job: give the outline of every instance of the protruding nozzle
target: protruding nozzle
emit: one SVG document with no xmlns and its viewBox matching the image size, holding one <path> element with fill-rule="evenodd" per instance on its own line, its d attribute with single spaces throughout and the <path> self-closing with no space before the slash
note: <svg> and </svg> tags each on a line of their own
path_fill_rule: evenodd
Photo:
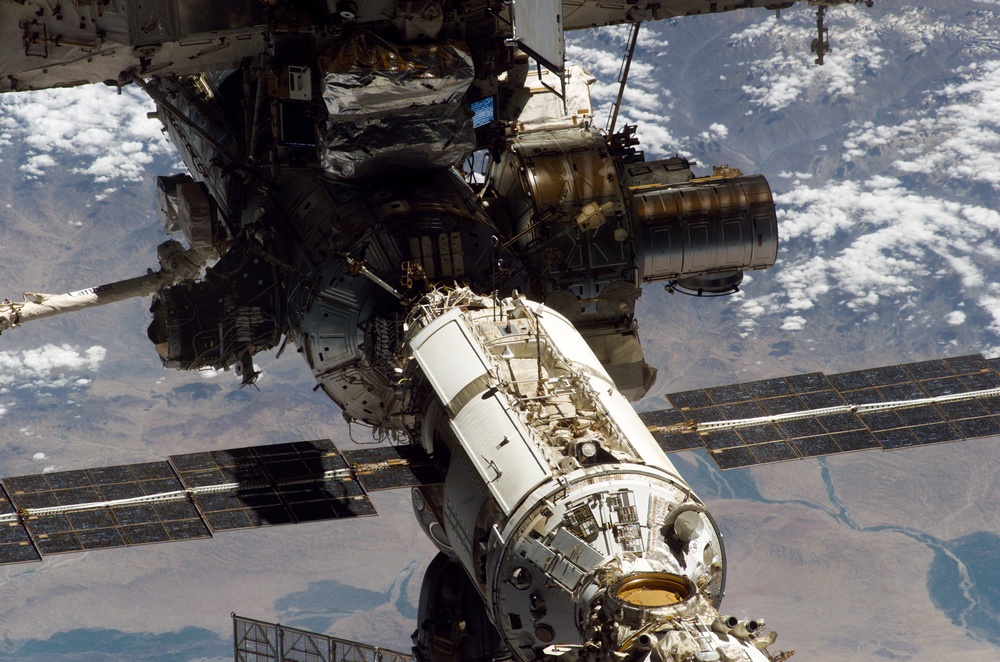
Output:
<svg viewBox="0 0 1000 662">
<path fill-rule="evenodd" d="M 756 634 L 765 624 L 763 620 L 755 620 L 754 619 L 739 621 L 731 630 L 731 634 L 742 639 L 745 639 L 750 636 Z"/>
<path fill-rule="evenodd" d="M 650 651 L 657 644 L 658 638 L 654 635 L 650 633 L 642 633 L 636 638 L 634 647 L 639 650 L 644 651 Z"/>
<path fill-rule="evenodd" d="M 722 634 L 729 634 L 739 623 L 738 619 L 734 616 L 728 615 L 721 615 L 712 623 L 712 629 L 716 632 Z"/>
</svg>

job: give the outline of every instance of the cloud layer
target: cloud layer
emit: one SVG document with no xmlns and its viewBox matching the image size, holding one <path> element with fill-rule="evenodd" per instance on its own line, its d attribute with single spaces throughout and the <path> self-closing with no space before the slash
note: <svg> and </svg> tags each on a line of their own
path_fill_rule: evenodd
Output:
<svg viewBox="0 0 1000 662">
<path fill-rule="evenodd" d="M 1000 59 L 962 66 L 954 72 L 959 81 L 928 94 L 918 116 L 897 124 L 880 126 L 868 121 L 851 133 L 844 143 L 844 161 L 861 161 L 888 149 L 901 154 L 891 165 L 901 173 L 923 176 L 926 180 L 967 186 L 971 183 L 985 183 L 1000 192 Z"/>
<path fill-rule="evenodd" d="M 638 134 L 644 149 L 652 155 L 663 156 L 675 153 L 690 156 L 687 139 L 675 136 L 668 127 L 670 110 L 674 108 L 671 90 L 665 88 L 659 78 L 655 62 L 669 46 L 658 25 L 643 24 L 639 34 L 637 49 L 650 57 L 634 59 L 631 64 L 617 128 L 627 124 L 638 125 Z M 612 106 L 619 92 L 618 78 L 629 37 L 630 26 L 612 26 L 569 36 L 567 43 L 567 58 L 574 63 L 582 65 L 599 80 L 592 89 L 596 125 L 604 126 L 610 116 Z"/>
<path fill-rule="evenodd" d="M 0 157 L 7 158 L 17 143 L 23 141 L 26 151 L 20 170 L 25 178 L 42 178 L 59 164 L 72 163 L 71 172 L 92 176 L 97 183 L 117 180 L 138 181 L 147 176 L 146 169 L 158 155 L 169 155 L 175 151 L 163 134 L 158 120 L 146 118 L 146 112 L 154 110 L 153 102 L 142 92 L 130 86 L 123 89 L 119 95 L 115 89 L 99 85 L 84 87 L 0 95 Z"/>
<path fill-rule="evenodd" d="M 59 345 L 47 344 L 37 348 L 15 352 L 0 352 L 0 392 L 5 392 L 12 388 L 43 389 L 88 386 L 92 379 L 86 375 L 97 371 L 106 357 L 106 348 L 94 345 L 84 350 L 68 344 Z"/>
</svg>

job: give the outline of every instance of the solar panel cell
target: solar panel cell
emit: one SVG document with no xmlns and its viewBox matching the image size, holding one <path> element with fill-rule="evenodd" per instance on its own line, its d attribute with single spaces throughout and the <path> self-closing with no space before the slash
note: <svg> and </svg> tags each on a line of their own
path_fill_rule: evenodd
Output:
<svg viewBox="0 0 1000 662">
<path fill-rule="evenodd" d="M 827 432 L 818 419 L 814 418 L 809 418 L 781 422 L 779 426 L 788 438 L 801 438 L 826 434 Z"/>
<path fill-rule="evenodd" d="M 121 527 L 121 532 L 127 545 L 131 546 L 156 543 L 169 541 L 168 534 L 161 523 L 149 523 L 133 525 Z"/>
<path fill-rule="evenodd" d="M 731 469 L 752 466 L 758 463 L 757 460 L 749 449 L 745 447 L 740 447 L 716 451 L 712 451 L 710 455 L 721 469 Z"/>
<path fill-rule="evenodd" d="M 26 540 L 20 541 L 7 541 L 5 533 L 0 533 L 0 564 L 5 565 L 19 563 L 40 561 L 41 557 L 35 548 L 33 544 Z M 23 529 L 21 525 L 16 525 L 10 528 Z M 23 535 L 27 538 L 26 531 Z"/>
<path fill-rule="evenodd" d="M 126 546 L 125 542 L 118 530 L 112 528 L 108 529 L 101 529 L 77 531 L 75 532 L 80 544 L 84 550 L 92 550 Z"/>
<path fill-rule="evenodd" d="M 842 450 L 833 438 L 827 434 L 823 436 L 806 438 L 807 439 L 796 439 L 792 441 L 797 451 L 804 457 L 820 456 L 834 454 L 842 452 Z"/>
<path fill-rule="evenodd" d="M 961 375 L 959 379 L 967 391 L 974 391 L 1000 388 L 1000 375 L 992 371 L 987 372 L 981 372 Z"/>
<path fill-rule="evenodd" d="M 832 389 L 832 387 L 823 373 L 818 372 L 810 373 L 785 377 L 786 382 L 793 392 L 803 394 Z"/>
<path fill-rule="evenodd" d="M 748 427 L 738 428 L 736 432 L 745 445 L 752 445 L 774 441 L 783 440 L 784 436 L 782 434 L 774 424 L 762 424 Z"/>
<path fill-rule="evenodd" d="M 44 535 L 35 537 L 36 542 L 38 549 L 42 555 L 46 555 L 79 551 L 83 551 L 83 546 L 74 532 L 65 532 Z"/>
<path fill-rule="evenodd" d="M 292 515 L 285 506 L 276 506 L 272 507 L 263 507 L 245 510 L 247 515 L 255 524 L 255 526 L 273 526 L 296 523 L 296 521 Z"/>
<path fill-rule="evenodd" d="M 706 448 L 713 450 L 737 447 L 745 445 L 740 436 L 733 430 L 713 430 L 706 434 L 697 435 L 693 435 L 701 438 Z"/>
<path fill-rule="evenodd" d="M 938 409 L 933 405 L 922 405 L 924 406 L 912 407 L 898 410 L 897 414 L 906 426 L 914 426 L 940 422 L 944 421 L 944 417 Z"/>
<path fill-rule="evenodd" d="M 829 435 L 841 449 L 844 452 L 848 452 L 880 448 L 877 441 L 868 430 L 853 430 L 852 431 L 840 432 Z"/>
<path fill-rule="evenodd" d="M 145 493 L 141 484 L 136 482 L 118 483 L 107 485 L 101 485 L 97 488 L 101 495 L 103 501 L 110 501 L 140 497 L 144 495 Z"/>
<path fill-rule="evenodd" d="M 831 389 L 809 393 L 804 393 L 799 396 L 807 409 L 817 409 L 821 408 L 841 406 L 845 405 L 845 400 L 839 393 Z"/>
<path fill-rule="evenodd" d="M 197 511 L 191 503 L 187 500 L 177 500 L 153 503 L 153 507 L 157 515 L 158 521 L 162 522 L 195 518 L 198 516 Z"/>
<path fill-rule="evenodd" d="M 986 409 L 978 401 L 952 401 L 948 402 L 937 403 L 937 407 L 946 419 L 954 421 L 965 419 L 982 417 L 988 415 Z"/>
<path fill-rule="evenodd" d="M 116 523 L 107 509 L 96 509 L 94 510 L 65 513 L 70 528 L 75 530 L 105 528 L 115 527 Z"/>
<path fill-rule="evenodd" d="M 858 415 L 867 428 L 873 432 L 905 427 L 905 424 L 899 416 L 893 411 L 875 411 L 877 412 L 863 413 Z"/>
<path fill-rule="evenodd" d="M 170 456 L 170 463 L 180 472 L 187 472 L 196 471 L 202 469 L 212 469 L 218 466 L 210 452 L 198 452 L 188 454 L 174 455 Z"/>
<path fill-rule="evenodd" d="M 639 412 L 639 417 L 642 422 L 648 426 L 667 426 L 679 424 L 690 419 L 677 409 L 669 408 L 671 409 L 664 409 L 648 412 Z"/>
<path fill-rule="evenodd" d="M 978 399 L 979 404 L 989 413 L 995 415 L 1000 414 L 1000 396 L 992 396 Z"/>
<path fill-rule="evenodd" d="M 865 424 L 860 420 L 856 414 L 845 412 L 824 416 L 817 419 L 826 430 L 831 433 L 844 432 L 854 430 L 867 430 Z"/>
<path fill-rule="evenodd" d="M 902 401 L 919 399 L 927 397 L 922 390 L 917 384 L 910 382 L 879 387 L 877 391 L 884 401 Z"/>
<path fill-rule="evenodd" d="M 863 372 L 867 380 L 874 386 L 884 386 L 903 383 L 911 381 L 908 375 L 902 367 L 897 365 L 863 370 Z"/>
<path fill-rule="evenodd" d="M 903 368 L 916 380 L 924 380 L 949 376 L 954 374 L 944 361 L 940 359 L 913 363 L 903 365 Z"/>
<path fill-rule="evenodd" d="M 30 533 L 36 536 L 41 536 L 68 531 L 73 529 L 65 514 L 53 514 L 45 516 L 31 516 L 27 518 L 25 522 L 29 529 Z"/>
<path fill-rule="evenodd" d="M 88 469 L 91 479 L 94 483 L 108 485 L 116 483 L 123 483 L 137 480 L 128 464 L 116 466 Z"/>
<path fill-rule="evenodd" d="M 880 431 L 873 430 L 872 434 L 880 444 L 884 450 L 891 450 L 904 447 L 919 445 L 919 441 L 909 429 L 896 429 Z"/>
<path fill-rule="evenodd" d="M 373 516 L 377 514 L 375 509 L 370 500 L 367 498 L 352 500 L 349 505 L 350 513 L 350 517 L 358 517 Z M 346 516 L 338 510 L 338 514 L 342 517 Z"/>
<path fill-rule="evenodd" d="M 961 375 L 991 370 L 992 367 L 989 361 L 979 354 L 968 355 L 943 359 L 943 362 L 956 374 Z"/>
<path fill-rule="evenodd" d="M 778 441 L 750 447 L 751 451 L 759 464 L 770 463 L 794 459 L 799 457 L 793 448 L 785 441 Z"/>
<path fill-rule="evenodd" d="M 58 472 L 44 474 L 50 490 L 67 489 L 84 485 L 90 485 L 90 480 L 87 471 L 83 470 L 76 470 L 72 471 Z"/>
<path fill-rule="evenodd" d="M 885 402 L 885 398 L 881 393 L 879 388 L 873 387 L 862 389 L 842 394 L 846 402 L 851 405 L 876 404 Z"/>
<path fill-rule="evenodd" d="M 690 391 L 668 394 L 666 397 L 675 408 L 681 410 L 698 408 L 710 406 L 714 403 L 702 388 Z"/>
<path fill-rule="evenodd" d="M 962 435 L 950 424 L 946 422 L 934 423 L 912 427 L 910 430 L 921 444 L 928 444 L 954 441 L 962 438 Z"/>
<path fill-rule="evenodd" d="M 924 380 L 919 383 L 920 386 L 929 397 L 936 397 L 968 392 L 960 378 L 952 376 Z"/>
<path fill-rule="evenodd" d="M 183 487 L 177 479 L 173 477 L 140 481 L 139 485 L 145 495 L 153 495 L 181 491 Z"/>
<path fill-rule="evenodd" d="M 768 414 L 755 402 L 743 402 L 719 406 L 718 409 L 720 420 L 738 420 L 749 419 L 765 416 Z"/>
<path fill-rule="evenodd" d="M 798 395 L 788 395 L 786 396 L 774 397 L 761 400 L 760 403 L 769 415 L 776 415 L 803 411 L 807 408 Z"/>
<path fill-rule="evenodd" d="M 168 462 L 159 461 L 155 462 L 135 464 L 128 466 L 135 479 L 140 481 L 158 479 L 171 479 L 176 480 L 176 476 Z"/>
<path fill-rule="evenodd" d="M 306 522 L 338 518 L 351 515 L 344 515 L 334 507 L 333 502 L 323 501 L 302 501 L 291 503 L 289 506 L 292 514 L 296 521 L 301 522 Z M 346 504 L 340 509 L 346 512 L 350 510 Z"/>
<path fill-rule="evenodd" d="M 653 436 L 660 448 L 666 453 L 681 451 L 704 447 L 704 442 L 700 435 L 693 433 L 672 433 L 654 432 Z"/>
<path fill-rule="evenodd" d="M 1 479 L 7 492 L 12 496 L 18 493 L 23 493 L 42 492 L 47 491 L 49 487 L 44 475 L 31 475 L 27 476 L 11 477 Z"/>
<path fill-rule="evenodd" d="M 98 502 L 102 500 L 97 490 L 92 487 L 74 487 L 72 488 L 60 489 L 52 491 L 60 505 L 68 505 Z"/>
<path fill-rule="evenodd" d="M 230 530 L 250 528 L 261 524 L 250 519 L 245 511 L 241 510 L 235 510 L 233 511 L 222 511 L 205 513 L 205 517 L 213 531 L 218 532 Z"/>
<path fill-rule="evenodd" d="M 722 386 L 705 389 L 705 392 L 715 405 L 720 405 L 741 402 L 746 402 L 753 399 L 753 395 L 740 384 Z"/>
<path fill-rule="evenodd" d="M 954 426 L 966 439 L 988 436 L 992 436 L 1000 434 L 1000 426 L 993 417 L 985 417 L 953 421 Z"/>
<path fill-rule="evenodd" d="M 836 390 L 842 393 L 862 389 L 871 388 L 872 384 L 868 380 L 863 371 L 852 371 L 854 372 L 840 373 L 826 376 L 828 380 Z"/>
<path fill-rule="evenodd" d="M 746 383 L 746 387 L 757 399 L 761 399 L 780 396 L 789 394 L 793 392 L 783 377 Z"/>
<path fill-rule="evenodd" d="M 12 492 L 18 506 L 24 508 L 39 508 L 54 507 L 59 505 L 58 500 L 52 492 L 32 493 L 22 493 Z"/>
<path fill-rule="evenodd" d="M 158 521 L 158 516 L 155 509 L 151 504 L 143 504 L 139 505 L 115 506 L 112 511 L 117 522 L 123 525 L 132 525 Z"/>
</svg>

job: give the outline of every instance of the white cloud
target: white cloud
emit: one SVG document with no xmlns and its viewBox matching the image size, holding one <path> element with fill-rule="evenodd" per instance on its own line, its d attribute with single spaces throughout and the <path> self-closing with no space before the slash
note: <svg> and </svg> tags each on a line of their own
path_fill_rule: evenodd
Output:
<svg viewBox="0 0 1000 662">
<path fill-rule="evenodd" d="M 845 141 L 844 160 L 853 161 L 869 158 L 874 152 L 889 149 L 903 156 L 891 164 L 902 173 L 923 175 L 932 181 L 944 180 L 985 183 L 1000 191 L 1000 95 L 1000 59 L 972 64 L 956 71 L 959 81 L 929 95 L 921 116 L 889 126 L 878 126 L 868 122 L 850 134 Z"/>
<path fill-rule="evenodd" d="M 730 37 L 730 46 L 761 57 L 752 57 L 749 66 L 751 83 L 742 87 L 751 104 L 774 111 L 780 110 L 800 100 L 811 101 L 821 98 L 829 100 L 852 96 L 856 93 L 856 85 L 865 70 L 877 70 L 884 65 L 883 49 L 871 40 L 871 33 L 865 30 L 838 31 L 838 49 L 826 55 L 824 67 L 814 66 L 814 55 L 801 47 L 815 30 L 814 19 L 809 12 L 792 12 L 780 21 L 772 17 Z M 848 20 L 864 21 L 859 12 L 849 12 L 853 15 Z"/>
<path fill-rule="evenodd" d="M 645 59 L 640 51 L 662 49 L 668 44 L 660 35 L 657 26 L 647 24 L 643 26 L 638 43 L 637 54 L 632 63 L 617 126 L 633 124 L 638 126 L 637 135 L 645 151 L 651 155 L 662 156 L 677 154 L 688 157 L 693 156 L 687 149 L 687 140 L 674 135 L 667 126 L 672 93 L 658 80 L 656 63 L 659 59 L 648 52 Z M 595 123 L 602 127 L 610 114 L 619 89 L 617 81 L 629 33 L 629 26 L 614 26 L 594 30 L 582 35 L 568 35 L 567 58 L 582 66 L 599 79 L 592 89 Z"/>
<path fill-rule="evenodd" d="M 806 173 L 780 172 L 787 191 L 776 196 L 782 245 L 779 268 L 773 276 L 781 290 L 748 299 L 745 291 L 736 296 L 745 318 L 741 328 L 750 330 L 763 315 L 786 315 L 782 328 L 793 331 L 804 327 L 801 313 L 814 307 L 822 297 L 826 306 L 833 301 L 853 311 L 875 314 L 875 306 L 888 300 L 900 302 L 900 310 L 913 305 L 913 298 L 932 281 L 956 282 L 974 310 L 949 312 L 942 320 L 955 327 L 964 323 L 970 314 L 986 320 L 985 330 L 1000 336 L 1000 284 L 995 277 L 1000 258 L 1000 216 L 995 205 L 951 201 L 928 189 L 925 182 L 939 183 L 944 191 L 960 191 L 978 183 L 1000 191 L 1000 65 L 1000 60 L 985 60 L 955 71 L 955 82 L 927 93 L 928 104 L 910 112 L 911 117 L 885 127 L 869 121 L 855 128 L 843 142 L 843 160 L 858 162 L 863 171 L 878 172 L 863 181 L 833 180 L 810 186 Z M 956 200 L 968 199 L 959 193 Z"/>
<path fill-rule="evenodd" d="M 712 123 L 707 131 L 700 133 L 699 136 L 702 140 L 709 141 L 718 141 L 723 140 L 728 137 L 729 132 L 726 126 L 720 123 Z"/>
<path fill-rule="evenodd" d="M 945 320 L 949 325 L 956 326 L 960 325 L 964 323 L 966 319 L 966 314 L 961 311 L 953 311 L 946 316 Z"/>
<path fill-rule="evenodd" d="M 80 387 L 90 384 L 90 379 L 72 373 L 94 372 L 100 367 L 106 355 L 105 347 L 93 346 L 84 350 L 67 344 L 59 345 L 47 344 L 41 347 L 17 352 L 0 352 L 0 386 L 8 386 L 20 388 L 47 388 Z"/>
<path fill-rule="evenodd" d="M 964 44 L 966 53 L 979 56 L 997 52 L 997 45 L 983 40 L 981 36 L 995 18 L 987 12 L 956 25 L 935 20 L 925 8 L 899 7 L 890 14 L 861 11 L 841 11 L 828 13 L 826 23 L 834 37 L 834 49 L 824 57 L 824 67 L 814 66 L 815 55 L 808 48 L 816 32 L 815 14 L 804 7 L 783 13 L 781 20 L 770 17 L 730 36 L 729 46 L 739 55 L 744 52 L 751 80 L 743 89 L 751 104 L 774 111 L 786 108 L 795 103 L 828 102 L 855 97 L 868 75 L 883 68 L 890 57 L 903 57 L 921 52 L 937 39 L 948 38 Z"/>
<path fill-rule="evenodd" d="M 94 195 L 96 201 L 102 201 L 108 198 L 112 194 L 119 190 L 115 187 L 109 187 L 104 189 L 101 193 Z"/>
<path fill-rule="evenodd" d="M 14 139 L 21 139 L 28 148 L 26 163 L 20 168 L 27 178 L 41 178 L 58 163 L 74 172 L 90 175 L 100 182 L 116 180 L 137 181 L 145 177 L 145 169 L 157 155 L 174 153 L 174 149 L 162 133 L 159 121 L 146 118 L 146 112 L 155 109 L 152 101 L 138 89 L 126 87 L 119 96 L 114 89 L 99 85 L 0 95 L 0 130 L 4 131 L 0 146 L 12 145 Z"/>
<path fill-rule="evenodd" d="M 782 330 L 791 331 L 797 331 L 803 329 L 806 323 L 806 319 L 800 316 L 791 316 L 784 318 L 781 328 Z"/>
<path fill-rule="evenodd" d="M 781 287 L 781 291 L 748 299 L 745 289 L 735 296 L 748 321 L 744 328 L 753 328 L 753 319 L 766 314 L 798 313 L 813 308 L 822 297 L 834 296 L 849 309 L 859 312 L 870 311 L 885 299 L 902 299 L 925 288 L 928 281 L 955 277 L 969 298 L 992 320 L 987 329 L 1000 335 L 1000 284 L 995 282 L 996 265 L 1000 262 L 1000 211 L 920 195 L 906 189 L 898 180 L 886 177 L 871 182 L 833 181 L 816 188 L 798 183 L 789 192 L 776 196 L 783 247 L 780 256 L 780 267 L 771 278 Z M 784 318 L 784 330 L 801 330 L 806 322 L 799 314 Z M 966 318 L 963 312 L 949 314 L 948 322 L 954 324 Z"/>
<path fill-rule="evenodd" d="M 224 369 L 215 369 L 211 367 L 206 366 L 197 369 L 198 374 L 204 379 L 213 379 L 222 375 L 227 371 Z"/>
<path fill-rule="evenodd" d="M 43 452 L 37 452 L 33 455 L 32 460 L 36 461 L 40 461 L 48 459 L 48 456 Z"/>
<path fill-rule="evenodd" d="M 45 169 L 56 165 L 55 159 L 48 154 L 37 154 L 28 157 L 27 162 L 19 168 L 20 170 L 32 176 L 41 176 L 45 174 Z"/>
</svg>

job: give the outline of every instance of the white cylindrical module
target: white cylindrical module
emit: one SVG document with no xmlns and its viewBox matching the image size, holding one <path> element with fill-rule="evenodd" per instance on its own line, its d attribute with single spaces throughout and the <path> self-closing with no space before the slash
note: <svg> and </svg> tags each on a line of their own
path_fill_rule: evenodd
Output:
<svg viewBox="0 0 1000 662">
<path fill-rule="evenodd" d="M 691 651 L 705 655 L 689 659 L 768 660 L 753 644 L 754 637 L 711 632 L 724 587 L 725 557 L 721 534 L 709 513 L 660 449 L 578 332 L 561 314 L 520 297 L 498 301 L 462 290 L 434 291 L 413 307 L 407 321 L 409 389 L 426 390 L 427 408 L 444 410 L 433 430 L 421 432 L 427 449 L 449 461 L 440 503 L 433 504 L 452 551 L 482 595 L 492 621 L 518 659 L 620 659 L 678 660 Z"/>
</svg>

